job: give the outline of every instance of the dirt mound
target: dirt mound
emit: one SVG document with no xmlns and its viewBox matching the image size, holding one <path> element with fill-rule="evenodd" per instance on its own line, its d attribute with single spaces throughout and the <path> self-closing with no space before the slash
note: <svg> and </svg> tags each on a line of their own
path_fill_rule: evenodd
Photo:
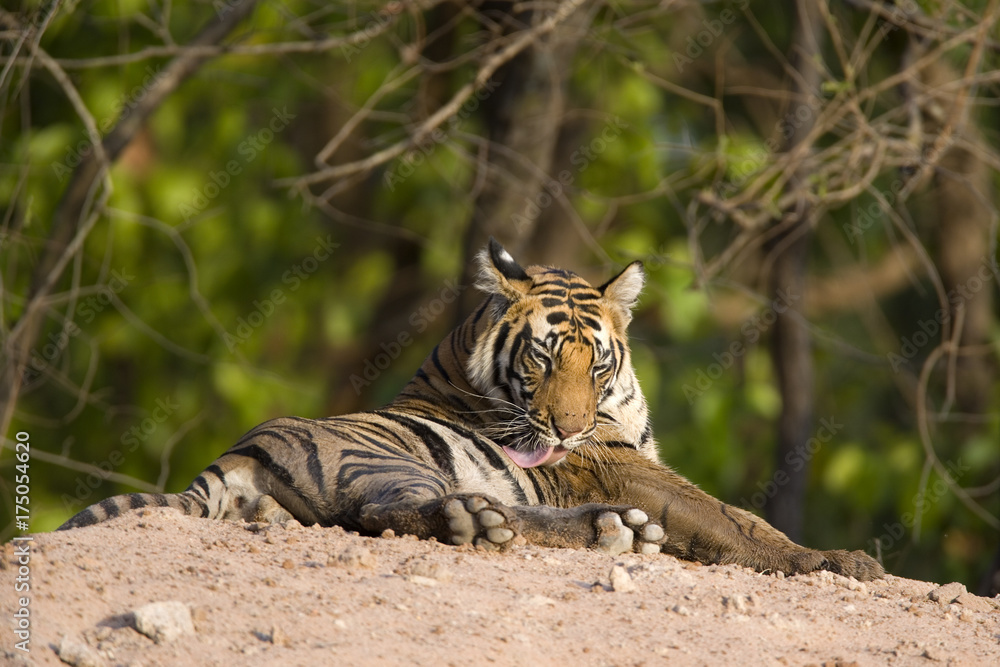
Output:
<svg viewBox="0 0 1000 667">
<path fill-rule="evenodd" d="M 0 611 L 9 627 L 17 628 L 20 597 L 29 597 L 30 654 L 15 648 L 16 635 L 6 630 L 0 654 L 8 664 L 74 665 L 313 665 L 637 665 L 642 664 L 849 665 L 1000 665 L 1000 600 L 971 596 L 959 583 L 946 586 L 888 576 L 884 581 L 862 583 L 826 572 L 787 578 L 763 575 L 735 566 L 701 566 L 662 555 L 609 557 L 595 552 L 521 547 L 499 554 L 403 538 L 364 538 L 333 528 L 249 524 L 190 519 L 168 509 L 147 509 L 86 529 L 35 535 L 33 542 L 6 543 L 0 578 Z M 13 594 L 25 545 L 29 546 L 30 591 Z"/>
</svg>

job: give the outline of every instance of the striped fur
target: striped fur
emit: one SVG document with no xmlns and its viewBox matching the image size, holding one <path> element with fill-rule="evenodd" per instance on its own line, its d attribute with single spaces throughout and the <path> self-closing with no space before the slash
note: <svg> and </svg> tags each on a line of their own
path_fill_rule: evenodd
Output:
<svg viewBox="0 0 1000 667">
<path fill-rule="evenodd" d="M 663 551 L 702 562 L 730 562 L 789 573 L 825 568 L 866 579 L 881 575 L 881 567 L 861 552 L 820 552 L 800 547 L 757 517 L 715 500 L 659 462 L 644 400 L 631 363 L 626 329 L 645 277 L 640 263 L 633 263 L 605 285 L 595 288 L 572 272 L 546 267 L 521 267 L 494 240 L 480 256 L 479 287 L 488 298 L 434 349 L 413 378 L 389 405 L 374 411 L 315 420 L 292 417 L 274 419 L 257 426 L 200 474 L 182 494 L 130 494 L 109 498 L 75 515 L 61 529 L 87 526 L 143 506 L 171 506 L 189 515 L 215 519 L 282 521 L 293 517 L 304 524 L 336 525 L 373 535 L 387 529 L 453 543 L 473 542 L 488 547 L 506 547 L 517 537 L 542 545 L 601 548 L 606 551 Z"/>
</svg>

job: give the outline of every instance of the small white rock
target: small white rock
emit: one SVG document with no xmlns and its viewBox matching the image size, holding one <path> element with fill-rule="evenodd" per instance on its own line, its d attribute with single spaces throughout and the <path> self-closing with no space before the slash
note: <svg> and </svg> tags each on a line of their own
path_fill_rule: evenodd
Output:
<svg viewBox="0 0 1000 667">
<path fill-rule="evenodd" d="M 331 554 L 328 559 L 327 566 L 337 566 L 352 569 L 358 568 L 371 569 L 377 567 L 377 559 L 368 548 L 353 545 L 348 547 L 343 551 L 335 556 Z"/>
<path fill-rule="evenodd" d="M 733 595 L 723 597 L 722 601 L 724 605 L 728 610 L 739 613 L 747 613 L 747 596 L 742 594 L 735 594 Z"/>
<path fill-rule="evenodd" d="M 64 636 L 61 640 L 57 651 L 57 655 L 61 661 L 75 667 L 104 667 L 107 663 L 94 650 L 82 642 L 76 641 Z"/>
<path fill-rule="evenodd" d="M 937 602 L 943 606 L 947 606 L 954 601 L 961 595 L 967 592 L 966 586 L 959 582 L 953 582 L 939 587 L 933 590 L 928 593 L 928 598 L 933 601 Z"/>
<path fill-rule="evenodd" d="M 194 628 L 190 610 L 187 604 L 177 601 L 168 601 L 148 604 L 138 609 L 133 612 L 136 629 L 152 639 L 158 644 L 172 641 L 181 635 L 194 633 Z"/>
<path fill-rule="evenodd" d="M 616 592 L 634 592 L 636 589 L 636 585 L 627 571 L 622 565 L 614 565 L 610 571 L 609 576 L 612 589 Z"/>
</svg>

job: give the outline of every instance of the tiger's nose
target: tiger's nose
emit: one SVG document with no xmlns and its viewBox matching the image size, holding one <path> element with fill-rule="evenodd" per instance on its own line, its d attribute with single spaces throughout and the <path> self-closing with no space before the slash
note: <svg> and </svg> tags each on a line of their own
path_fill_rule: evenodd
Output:
<svg viewBox="0 0 1000 667">
<path fill-rule="evenodd" d="M 582 432 L 586 428 L 587 420 L 587 413 L 585 412 L 579 418 L 577 413 L 573 413 L 565 412 L 563 419 L 559 420 L 553 418 L 552 424 L 556 433 L 560 440 L 566 440 Z"/>
<path fill-rule="evenodd" d="M 561 427 L 557 426 L 556 429 L 557 434 L 560 440 L 566 440 L 579 433 L 584 429 L 579 429 L 571 431 L 570 430 L 566 430 Z"/>
</svg>

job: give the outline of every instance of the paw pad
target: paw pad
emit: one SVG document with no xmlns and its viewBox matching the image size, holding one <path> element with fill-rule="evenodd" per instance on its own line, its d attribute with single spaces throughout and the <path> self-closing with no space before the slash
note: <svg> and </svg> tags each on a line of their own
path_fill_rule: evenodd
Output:
<svg viewBox="0 0 1000 667">
<path fill-rule="evenodd" d="M 664 536 L 664 530 L 657 524 L 651 523 L 647 515 L 639 509 L 632 508 L 623 512 L 607 511 L 598 516 L 595 523 L 598 533 L 597 550 L 613 555 L 634 551 L 645 554 L 659 553 L 660 543 Z"/>
<path fill-rule="evenodd" d="M 500 548 L 515 537 L 515 532 L 506 526 L 507 519 L 502 513 L 491 508 L 491 503 L 482 497 L 472 497 L 464 500 L 457 498 L 450 499 L 443 507 L 443 514 L 448 520 L 448 525 L 452 534 L 451 542 L 457 545 L 473 543 L 488 548 Z"/>
</svg>

